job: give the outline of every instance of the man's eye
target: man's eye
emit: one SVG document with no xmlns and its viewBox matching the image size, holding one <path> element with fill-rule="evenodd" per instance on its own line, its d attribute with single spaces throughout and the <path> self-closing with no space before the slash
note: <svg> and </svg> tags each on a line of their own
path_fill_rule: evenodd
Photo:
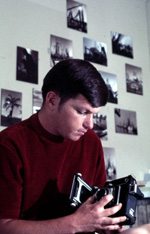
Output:
<svg viewBox="0 0 150 234">
<path fill-rule="evenodd" d="M 77 114 L 78 113 L 82 115 L 86 115 L 87 113 L 84 111 L 77 110 Z"/>
</svg>

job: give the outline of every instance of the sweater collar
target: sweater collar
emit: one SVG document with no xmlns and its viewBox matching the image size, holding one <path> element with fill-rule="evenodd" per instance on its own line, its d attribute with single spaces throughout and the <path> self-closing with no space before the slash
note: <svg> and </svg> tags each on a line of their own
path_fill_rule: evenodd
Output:
<svg viewBox="0 0 150 234">
<path fill-rule="evenodd" d="M 32 125 L 34 128 L 34 129 L 38 134 L 38 135 L 43 137 L 49 140 L 56 142 L 62 142 L 67 141 L 67 140 L 60 136 L 54 135 L 50 133 L 45 129 L 44 128 L 40 122 L 38 116 L 38 111 L 37 113 L 32 115 L 31 117 L 31 121 Z"/>
</svg>

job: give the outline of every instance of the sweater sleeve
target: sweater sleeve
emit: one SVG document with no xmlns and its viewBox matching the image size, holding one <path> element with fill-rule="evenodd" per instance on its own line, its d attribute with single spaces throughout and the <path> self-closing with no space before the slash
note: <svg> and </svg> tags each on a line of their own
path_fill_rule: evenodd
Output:
<svg viewBox="0 0 150 234">
<path fill-rule="evenodd" d="M 10 140 L 7 139 L 1 141 L 3 142 L 0 145 L 0 197 L 0 218 L 18 218 L 19 216 L 21 203 L 22 191 L 22 187 L 23 181 L 22 176 L 22 164 L 17 152 L 17 150 Z"/>
</svg>

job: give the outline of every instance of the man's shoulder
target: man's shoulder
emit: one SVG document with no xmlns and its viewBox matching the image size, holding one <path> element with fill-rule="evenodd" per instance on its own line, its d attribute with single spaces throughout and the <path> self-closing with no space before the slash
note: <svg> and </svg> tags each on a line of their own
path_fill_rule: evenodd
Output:
<svg viewBox="0 0 150 234">
<path fill-rule="evenodd" d="M 7 138 L 15 138 L 13 137 L 17 138 L 20 135 L 26 130 L 24 129 L 32 128 L 30 127 L 31 123 L 31 120 L 32 116 L 27 119 L 21 121 L 11 126 L 6 128 L 0 132 L 0 141 L 1 141 Z"/>
</svg>

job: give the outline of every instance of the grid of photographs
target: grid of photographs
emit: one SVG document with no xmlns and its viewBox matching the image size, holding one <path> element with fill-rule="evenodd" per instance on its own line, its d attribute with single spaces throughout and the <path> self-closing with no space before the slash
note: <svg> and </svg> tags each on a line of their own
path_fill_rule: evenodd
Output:
<svg viewBox="0 0 150 234">
<path fill-rule="evenodd" d="M 39 58 L 38 51 L 21 46 L 16 46 L 16 81 L 38 85 L 38 65 Z M 11 90 L 1 89 L 1 126 L 7 127 L 22 120 L 22 93 Z M 88 23 L 87 6 L 81 2 L 70 0 L 66 0 L 66 26 L 69 30 L 74 30 L 78 33 L 84 33 L 83 35 L 88 32 Z M 98 66 L 99 65 L 105 66 L 105 70 L 109 68 L 108 63 L 108 56 L 107 45 L 105 41 L 98 41 L 95 39 L 90 39 L 84 36 L 82 37 L 83 49 L 83 59 L 88 61 Z M 73 58 L 73 39 L 64 38 L 59 35 L 54 35 L 50 34 L 50 66 L 52 67 L 60 61 L 66 59 Z M 114 108 L 115 123 L 115 132 L 122 134 L 138 135 L 138 131 L 137 120 L 135 111 L 124 110 L 119 108 Z M 132 39 L 129 35 L 125 35 L 119 32 L 111 31 L 109 36 L 112 47 L 112 54 L 115 56 L 122 56 L 128 59 L 134 59 L 133 52 L 133 43 Z M 132 60 L 132 65 L 125 62 L 125 68 L 124 73 L 126 77 L 126 92 L 134 95 L 135 94 L 143 95 L 143 89 L 142 68 L 133 64 L 134 60 Z M 108 102 L 116 105 L 119 103 L 117 75 L 105 71 L 99 70 L 99 72 L 107 85 L 109 92 L 109 97 Z M 109 131 L 107 128 L 107 113 L 103 115 L 99 113 L 93 116 L 94 125 L 93 129 L 101 140 L 108 140 L 108 135 Z M 104 149 L 108 179 L 116 179 L 116 170 L 114 149 Z M 33 87 L 32 96 L 32 113 L 39 111 L 42 105 L 42 96 L 41 91 Z"/>
</svg>

